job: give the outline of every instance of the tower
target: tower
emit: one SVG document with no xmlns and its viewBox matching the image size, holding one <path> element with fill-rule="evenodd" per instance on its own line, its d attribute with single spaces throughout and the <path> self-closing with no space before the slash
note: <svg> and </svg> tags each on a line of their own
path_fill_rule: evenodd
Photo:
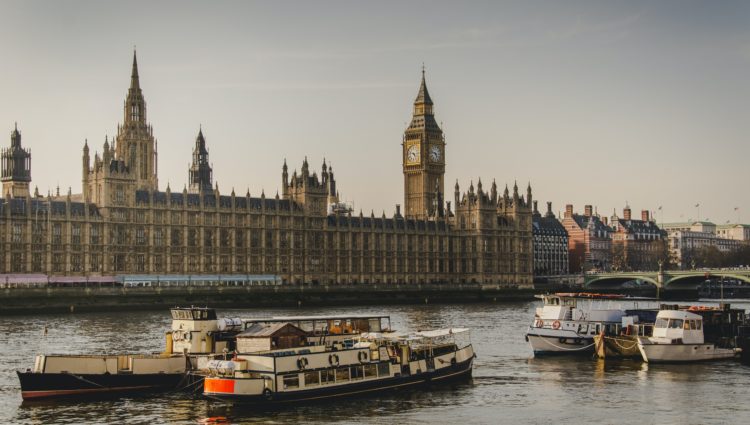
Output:
<svg viewBox="0 0 750 425">
<path fill-rule="evenodd" d="M 139 79 L 136 54 L 134 50 L 130 87 L 124 103 L 124 123 L 118 127 L 118 132 L 116 140 L 116 158 L 124 162 L 135 179 L 137 189 L 154 190 L 158 188 L 157 169 L 157 155 L 156 142 L 153 136 L 152 128 L 146 121 L 146 103 L 139 84 Z"/>
<path fill-rule="evenodd" d="M 422 219 L 438 213 L 437 201 L 444 199 L 445 147 L 445 142 L 443 133 L 435 120 L 433 112 L 433 103 L 426 87 L 425 74 L 423 67 L 421 83 L 418 94 L 414 102 L 413 117 L 409 126 L 405 131 L 402 144 L 404 183 L 404 195 L 405 217 Z"/>
<path fill-rule="evenodd" d="M 190 185 L 189 190 L 193 193 L 198 193 L 202 191 L 209 192 L 212 190 L 212 169 L 209 163 L 205 139 L 201 128 L 196 139 L 193 154 L 192 164 L 189 170 L 189 179 Z"/>
<path fill-rule="evenodd" d="M 2 190 L 2 195 L 6 197 L 25 197 L 29 196 L 29 185 L 31 181 L 31 173 L 30 169 L 31 155 L 30 151 L 22 148 L 21 141 L 21 136 L 16 125 L 11 135 L 11 146 L 2 150 L 0 155 L 2 162 L 1 172 Z"/>
</svg>

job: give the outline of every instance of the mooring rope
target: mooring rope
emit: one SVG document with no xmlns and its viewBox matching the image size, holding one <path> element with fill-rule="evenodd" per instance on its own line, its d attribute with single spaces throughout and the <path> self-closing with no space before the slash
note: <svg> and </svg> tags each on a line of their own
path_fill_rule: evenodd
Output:
<svg viewBox="0 0 750 425">
<path fill-rule="evenodd" d="M 579 351 L 584 350 L 593 346 L 594 344 L 593 342 L 590 344 L 586 346 L 578 348 L 567 348 L 555 345 L 555 344 L 545 338 L 540 336 L 541 339 L 546 343 L 558 349 L 565 351 Z"/>
</svg>

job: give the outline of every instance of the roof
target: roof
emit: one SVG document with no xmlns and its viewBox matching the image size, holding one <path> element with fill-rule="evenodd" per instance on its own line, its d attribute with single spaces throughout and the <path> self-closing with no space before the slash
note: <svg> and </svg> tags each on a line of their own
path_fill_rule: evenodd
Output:
<svg viewBox="0 0 750 425">
<path fill-rule="evenodd" d="M 532 231 L 533 235 L 552 236 L 568 236 L 566 229 L 555 217 L 549 217 L 538 215 L 532 215 Z"/>
<path fill-rule="evenodd" d="M 636 220 L 631 220 L 619 219 L 618 222 L 621 227 L 628 233 L 650 234 L 661 235 L 663 231 L 657 226 L 655 222 L 650 221 Z"/>
<path fill-rule="evenodd" d="M 237 335 L 237 338 L 247 337 L 245 338 L 270 337 L 288 326 L 301 333 L 306 333 L 289 322 L 280 322 L 278 323 L 254 323 L 244 331 Z"/>
</svg>

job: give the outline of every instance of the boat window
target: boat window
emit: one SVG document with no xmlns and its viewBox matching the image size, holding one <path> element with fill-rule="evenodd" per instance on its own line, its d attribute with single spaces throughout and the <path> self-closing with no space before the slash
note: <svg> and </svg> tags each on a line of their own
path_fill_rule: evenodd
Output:
<svg viewBox="0 0 750 425">
<path fill-rule="evenodd" d="M 345 368 L 340 368 L 336 369 L 336 382 L 345 382 L 349 380 L 349 368 L 343 367 Z"/>
<path fill-rule="evenodd" d="M 697 330 L 701 330 L 702 328 L 702 320 L 696 320 L 696 324 Z"/>
<path fill-rule="evenodd" d="M 669 324 L 669 328 L 674 329 L 681 329 L 683 325 L 683 320 L 681 319 L 670 319 Z"/>
<path fill-rule="evenodd" d="M 315 386 L 320 384 L 320 376 L 318 371 L 308 371 L 304 373 L 305 384 L 306 388 L 308 386 Z"/>
<path fill-rule="evenodd" d="M 694 320 L 690 320 L 690 329 L 692 330 L 696 330 L 696 321 Z"/>
<path fill-rule="evenodd" d="M 295 374 L 291 375 L 287 375 L 283 377 L 283 389 L 299 388 L 299 378 L 298 374 Z"/>
<path fill-rule="evenodd" d="M 657 318 L 656 322 L 655 323 L 655 328 L 667 328 L 668 324 L 668 319 L 664 318 Z"/>
<path fill-rule="evenodd" d="M 378 375 L 381 377 L 386 376 L 390 376 L 390 368 L 389 363 L 385 362 L 382 362 L 378 364 Z"/>
<path fill-rule="evenodd" d="M 690 324 L 691 320 L 685 320 L 683 328 L 685 330 L 690 330 Z"/>
<path fill-rule="evenodd" d="M 362 366 L 352 366 L 351 369 L 351 379 L 354 380 L 362 379 L 364 375 Z"/>
<path fill-rule="evenodd" d="M 364 374 L 365 378 L 370 378 L 377 377 L 377 365 L 375 364 L 368 364 L 364 366 Z"/>
<path fill-rule="evenodd" d="M 328 369 L 320 372 L 321 382 L 321 383 L 326 384 L 330 384 L 335 382 L 335 371 L 332 369 Z"/>
</svg>

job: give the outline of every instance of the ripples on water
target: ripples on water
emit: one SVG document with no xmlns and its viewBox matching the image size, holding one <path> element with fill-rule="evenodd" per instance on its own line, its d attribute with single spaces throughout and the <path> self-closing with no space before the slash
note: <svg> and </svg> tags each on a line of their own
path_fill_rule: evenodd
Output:
<svg viewBox="0 0 750 425">
<path fill-rule="evenodd" d="M 533 358 L 523 335 L 537 302 L 486 304 L 394 306 L 324 309 L 320 308 L 263 310 L 219 310 L 220 317 L 236 317 L 346 313 L 357 314 L 390 314 L 395 330 L 415 330 L 442 327 L 470 327 L 477 355 L 473 381 L 438 387 L 428 392 L 404 391 L 374 398 L 336 400 L 318 405 L 295 407 L 280 411 L 260 411 L 177 394 L 154 395 L 77 403 L 71 402 L 22 403 L 15 371 L 32 366 L 36 353 L 153 352 L 162 350 L 170 319 L 168 311 L 101 313 L 0 317 L 0 333 L 6 342 L 0 348 L 0 422 L 40 424 L 151 424 L 202 424 L 209 418 L 227 418 L 229 423 L 287 424 L 292 423 L 454 424 L 493 423 L 626 423 L 693 424 L 742 422 L 749 414 L 747 391 L 750 380 L 750 368 L 731 361 L 688 365 L 650 365 L 637 361 L 602 361 L 585 358 Z M 49 333 L 43 337 L 44 325 Z M 749 304 L 737 305 L 747 309 Z"/>
</svg>

